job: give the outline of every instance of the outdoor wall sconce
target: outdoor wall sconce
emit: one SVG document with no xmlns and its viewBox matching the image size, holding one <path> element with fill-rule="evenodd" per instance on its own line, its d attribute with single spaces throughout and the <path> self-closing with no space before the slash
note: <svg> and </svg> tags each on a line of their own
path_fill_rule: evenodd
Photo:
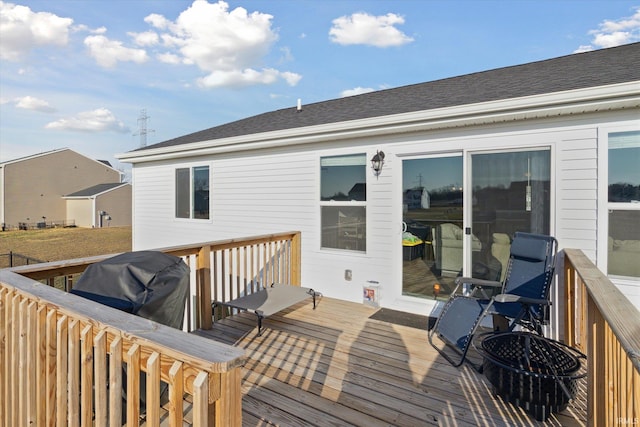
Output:
<svg viewBox="0 0 640 427">
<path fill-rule="evenodd" d="M 377 151 L 375 155 L 373 156 L 371 160 L 372 168 L 376 177 L 380 175 L 384 162 L 385 155 L 383 151 Z"/>
</svg>

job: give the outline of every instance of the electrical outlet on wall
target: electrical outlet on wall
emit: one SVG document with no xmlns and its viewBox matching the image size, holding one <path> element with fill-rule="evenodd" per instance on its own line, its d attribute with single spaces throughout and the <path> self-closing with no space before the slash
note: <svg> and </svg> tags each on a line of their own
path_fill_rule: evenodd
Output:
<svg viewBox="0 0 640 427">
<path fill-rule="evenodd" d="M 347 281 L 351 281 L 352 279 L 352 270 L 348 269 L 346 269 L 344 273 L 344 279 Z"/>
</svg>

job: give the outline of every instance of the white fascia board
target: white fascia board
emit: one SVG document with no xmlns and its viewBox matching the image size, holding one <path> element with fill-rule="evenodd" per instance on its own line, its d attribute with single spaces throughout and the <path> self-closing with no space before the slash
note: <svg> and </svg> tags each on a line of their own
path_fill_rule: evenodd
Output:
<svg viewBox="0 0 640 427">
<path fill-rule="evenodd" d="M 633 108 L 640 108 L 640 81 L 626 83 L 494 101 L 390 115 L 268 132 L 217 139 L 119 154 L 114 157 L 124 162 L 136 163 L 232 152 L 332 141 L 343 139 L 470 126 L 502 122 Z"/>
</svg>

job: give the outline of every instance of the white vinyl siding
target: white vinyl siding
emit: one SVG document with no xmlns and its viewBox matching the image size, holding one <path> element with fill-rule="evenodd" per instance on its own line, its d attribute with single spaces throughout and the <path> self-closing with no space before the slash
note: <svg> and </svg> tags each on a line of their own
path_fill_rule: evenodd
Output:
<svg viewBox="0 0 640 427">
<path fill-rule="evenodd" d="M 134 229 L 134 250 L 146 249 L 288 231 L 302 231 L 302 282 L 327 296 L 362 302 L 362 286 L 372 279 L 380 283 L 381 304 L 387 307 L 428 314 L 434 301 L 403 299 L 398 285 L 402 280 L 402 189 L 401 158 L 434 153 L 462 152 L 466 150 L 497 150 L 551 147 L 551 233 L 558 238 L 561 248 L 579 248 L 596 263 L 599 255 L 600 221 L 600 180 L 605 178 L 598 162 L 601 120 L 609 125 L 616 120 L 616 113 L 607 113 L 601 117 L 596 115 L 564 121 L 558 120 L 507 123 L 490 127 L 384 136 L 367 142 L 334 140 L 327 147 L 320 143 L 303 147 L 277 148 L 197 157 L 189 161 L 182 159 L 135 164 L 133 169 L 135 222 Z M 364 152 L 369 160 L 378 149 L 386 153 L 383 171 L 377 179 L 366 164 L 366 252 L 321 250 L 320 185 L 320 158 Z M 189 168 L 204 164 L 211 168 L 211 217 L 210 221 L 186 221 L 175 218 L 173 192 L 175 168 Z M 345 270 L 352 270 L 352 280 L 345 280 Z"/>
<path fill-rule="evenodd" d="M 596 260 L 597 204 L 597 129 L 593 128 L 561 135 L 561 139 L 557 145 L 557 198 L 556 237 L 563 247 L 582 249 L 589 258 Z"/>
</svg>

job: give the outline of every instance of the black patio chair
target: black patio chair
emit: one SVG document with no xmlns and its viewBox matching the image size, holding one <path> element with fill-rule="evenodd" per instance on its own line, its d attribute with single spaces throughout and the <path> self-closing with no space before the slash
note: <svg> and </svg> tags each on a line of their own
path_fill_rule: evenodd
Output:
<svg viewBox="0 0 640 427">
<path fill-rule="evenodd" d="M 485 318 L 492 314 L 494 331 L 512 331 L 517 325 L 542 335 L 542 326 L 547 323 L 551 303 L 549 295 L 554 273 L 557 251 L 557 242 L 554 237 L 528 233 L 516 232 L 511 247 L 504 283 L 465 277 L 460 277 L 455 280 L 456 287 L 447 301 L 433 327 L 429 330 L 428 337 L 430 344 L 448 361 L 455 366 L 460 366 L 465 361 L 472 339 Z M 447 347 L 452 348 L 461 358 L 456 359 L 445 351 Z M 438 347 L 434 341 L 434 335 L 446 344 L 443 348 Z M 481 366 L 470 362 L 478 371 L 482 370 Z M 498 295 L 492 296 L 496 289 L 501 289 Z"/>
</svg>

